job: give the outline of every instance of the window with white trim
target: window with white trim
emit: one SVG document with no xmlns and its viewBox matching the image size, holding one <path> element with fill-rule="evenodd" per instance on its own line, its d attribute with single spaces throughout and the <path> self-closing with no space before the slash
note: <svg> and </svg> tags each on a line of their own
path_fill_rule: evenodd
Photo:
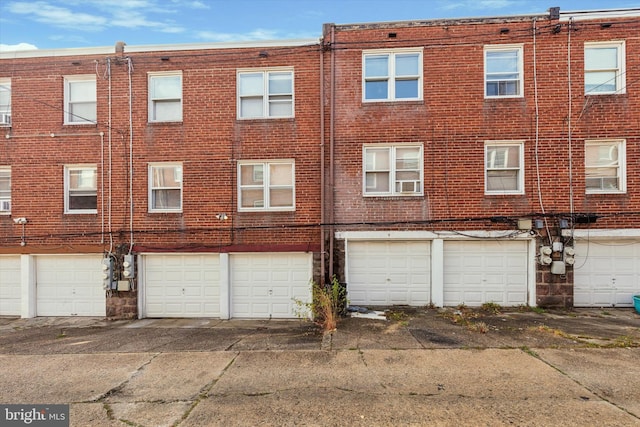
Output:
<svg viewBox="0 0 640 427">
<path fill-rule="evenodd" d="M 585 95 L 612 94 L 621 93 L 625 93 L 625 45 L 623 40 L 618 42 L 593 42 L 585 43 L 584 48 L 584 79 Z"/>
<path fill-rule="evenodd" d="M 523 97 L 523 49 L 522 45 L 488 45 L 484 47 L 485 93 L 485 98 L 498 98 L 519 97 Z"/>
<path fill-rule="evenodd" d="M 64 169 L 65 204 L 64 209 L 66 214 L 78 214 L 97 213 L 97 169 L 95 165 L 68 165 Z"/>
<path fill-rule="evenodd" d="M 607 140 L 603 141 L 585 141 L 585 179 L 586 193 L 624 193 L 626 189 L 625 156 L 625 140 Z"/>
<path fill-rule="evenodd" d="M 0 215 L 5 214 L 11 214 L 11 167 L 0 167 Z"/>
<path fill-rule="evenodd" d="M 364 167 L 363 192 L 364 196 L 418 196 L 423 194 L 423 156 L 422 145 L 392 145 L 388 146 L 376 144 L 363 147 L 363 159 Z"/>
<path fill-rule="evenodd" d="M 182 105 L 182 72 L 165 72 L 161 73 L 148 73 L 148 122 L 177 122 L 182 121 L 183 116 Z"/>
<path fill-rule="evenodd" d="M 0 81 L 0 126 L 11 126 L 11 80 L 2 78 Z"/>
<path fill-rule="evenodd" d="M 261 70 L 239 71 L 237 76 L 238 108 L 237 114 L 239 119 L 282 118 L 294 117 L 294 92 L 293 69 L 278 69 L 276 70 Z"/>
<path fill-rule="evenodd" d="M 362 90 L 364 102 L 399 101 L 421 100 L 423 96 L 423 70 L 422 49 L 404 49 L 363 51 L 363 74 Z"/>
<path fill-rule="evenodd" d="M 96 75 L 74 75 L 74 76 L 64 76 L 64 97 L 65 103 L 64 124 L 95 124 L 97 121 L 97 106 Z"/>
<path fill-rule="evenodd" d="M 149 165 L 149 192 L 148 196 L 149 204 L 149 212 L 182 212 L 183 174 L 183 168 L 181 163 L 154 163 Z"/>
<path fill-rule="evenodd" d="M 524 194 L 524 170 L 523 165 L 524 161 L 523 152 L 524 145 L 522 142 L 506 141 L 490 141 L 485 143 L 485 194 Z"/>
<path fill-rule="evenodd" d="M 290 211 L 295 210 L 295 165 L 293 160 L 271 160 L 269 161 L 243 161 L 238 163 L 238 211 Z"/>
</svg>

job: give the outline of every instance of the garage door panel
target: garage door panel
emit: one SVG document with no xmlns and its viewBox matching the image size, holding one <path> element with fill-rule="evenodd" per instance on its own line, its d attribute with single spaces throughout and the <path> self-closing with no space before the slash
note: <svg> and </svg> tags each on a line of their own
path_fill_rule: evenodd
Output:
<svg viewBox="0 0 640 427">
<path fill-rule="evenodd" d="M 349 301 L 355 305 L 387 305 L 404 304 L 417 306 L 429 304 L 430 300 L 431 283 L 430 260 L 430 241 L 355 241 L 348 243 L 348 267 L 347 288 Z"/>
<path fill-rule="evenodd" d="M 513 306 L 527 303 L 528 276 L 528 241 L 502 241 L 489 240 L 485 241 L 444 241 L 444 306 L 456 306 L 460 304 L 471 306 L 479 306 L 488 302 L 492 302 L 505 306 Z"/>
<path fill-rule="evenodd" d="M 253 253 L 249 254 L 230 254 L 231 270 L 231 316 L 241 318 L 296 318 L 296 299 L 308 303 L 311 299 L 312 255 L 307 253 Z"/>
<path fill-rule="evenodd" d="M 218 254 L 152 254 L 144 255 L 145 281 L 145 316 L 150 317 L 220 317 L 219 287 L 220 275 L 220 263 Z"/>
<path fill-rule="evenodd" d="M 640 294 L 640 241 L 625 239 L 597 239 L 592 241 L 578 240 L 575 245 L 576 253 L 576 263 L 574 269 L 574 305 L 580 307 L 633 307 L 633 295 Z"/>
<path fill-rule="evenodd" d="M 102 255 L 66 255 L 62 256 L 46 255 L 36 255 L 35 259 L 36 277 L 36 315 L 41 316 L 106 316 L 106 298 L 102 282 Z"/>
<path fill-rule="evenodd" d="M 20 315 L 21 311 L 21 264 L 19 256 L 0 256 L 0 315 L 15 316 Z"/>
</svg>

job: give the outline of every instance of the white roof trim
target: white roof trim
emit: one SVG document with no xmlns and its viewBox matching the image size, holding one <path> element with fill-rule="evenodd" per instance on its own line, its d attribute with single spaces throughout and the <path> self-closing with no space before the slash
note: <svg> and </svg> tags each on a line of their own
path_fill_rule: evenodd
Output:
<svg viewBox="0 0 640 427">
<path fill-rule="evenodd" d="M 318 44 L 321 38 L 311 38 L 309 39 L 273 40 L 257 41 L 235 42 L 207 43 L 177 44 L 151 45 L 143 45 L 125 46 L 124 51 L 124 57 L 131 53 L 194 50 L 223 49 L 256 48 L 283 47 L 295 47 Z M 8 59 L 50 57 L 80 56 L 95 55 L 115 55 L 115 43 L 114 46 L 108 47 L 76 48 L 54 49 L 39 49 L 16 51 L 6 51 L 0 52 L 0 59 Z"/>
<path fill-rule="evenodd" d="M 612 18 L 625 18 L 640 17 L 640 8 L 630 8 L 626 9 L 594 10 L 560 11 L 560 21 L 567 21 L 572 18 L 575 21 L 590 20 Z"/>
</svg>

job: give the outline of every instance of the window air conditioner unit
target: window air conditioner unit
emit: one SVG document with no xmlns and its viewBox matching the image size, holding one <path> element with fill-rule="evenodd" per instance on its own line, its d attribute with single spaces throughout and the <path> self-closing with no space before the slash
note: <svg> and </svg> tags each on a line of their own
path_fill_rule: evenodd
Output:
<svg viewBox="0 0 640 427">
<path fill-rule="evenodd" d="M 11 114 L 0 114 L 0 125 L 11 125 Z"/>
<path fill-rule="evenodd" d="M 11 208 L 11 202 L 7 200 L 3 201 L 0 201 L 0 212 L 10 212 Z"/>
<path fill-rule="evenodd" d="M 411 180 L 413 181 L 399 181 L 400 187 L 400 192 L 403 193 L 414 193 L 418 192 L 418 187 L 420 183 L 420 181 L 415 181 Z"/>
</svg>

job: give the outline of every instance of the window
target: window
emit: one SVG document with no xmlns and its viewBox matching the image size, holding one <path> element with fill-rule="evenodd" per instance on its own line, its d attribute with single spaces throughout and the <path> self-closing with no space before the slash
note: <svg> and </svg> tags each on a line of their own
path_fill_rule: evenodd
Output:
<svg viewBox="0 0 640 427">
<path fill-rule="evenodd" d="M 239 186 L 239 204 L 238 209 L 242 211 L 259 210 L 283 210 L 290 211 L 295 209 L 294 172 L 294 160 L 280 160 L 260 162 L 254 161 L 240 162 L 238 166 Z"/>
<path fill-rule="evenodd" d="M 65 90 L 65 115 L 64 124 L 95 124 L 97 120 L 96 99 L 97 99 L 96 90 L 96 79 L 95 75 L 84 75 L 80 76 L 67 76 L 64 78 Z"/>
<path fill-rule="evenodd" d="M 388 101 L 422 100 L 422 50 L 410 49 L 399 49 L 391 51 L 363 51 L 363 102 Z"/>
<path fill-rule="evenodd" d="M 0 167 L 0 214 L 9 214 L 11 211 L 11 169 L 8 167 Z"/>
<path fill-rule="evenodd" d="M 413 195 L 423 195 L 422 177 L 423 164 L 422 146 L 408 145 L 387 146 L 373 145 L 364 147 L 363 151 L 364 161 L 364 184 L 363 195 L 370 196 Z"/>
<path fill-rule="evenodd" d="M 585 43 L 584 55 L 585 71 L 584 79 L 585 89 L 585 94 L 589 95 L 623 93 L 625 92 L 625 72 L 624 67 L 625 63 L 624 42 L 613 42 L 599 43 Z"/>
<path fill-rule="evenodd" d="M 520 45 L 501 45 L 497 46 L 485 46 L 484 50 L 485 60 L 485 98 L 491 98 L 518 97 L 523 97 L 523 47 Z"/>
<path fill-rule="evenodd" d="M 271 70 L 269 71 L 242 71 L 238 73 L 238 117 L 242 119 L 273 118 L 294 117 L 293 90 L 293 70 Z"/>
<path fill-rule="evenodd" d="M 65 213 L 97 213 L 97 180 L 96 167 L 92 165 L 78 165 L 76 166 L 66 166 L 64 178 L 65 182 Z"/>
<path fill-rule="evenodd" d="M 523 151 L 523 143 L 507 141 L 503 142 L 499 141 L 493 141 L 485 143 L 485 194 L 524 194 Z"/>
<path fill-rule="evenodd" d="M 625 164 L 625 142 L 621 140 L 607 141 L 587 141 L 585 145 L 585 181 L 587 193 L 623 193 L 626 191 Z"/>
<path fill-rule="evenodd" d="M 149 212 L 182 212 L 182 179 L 183 169 L 181 163 L 159 163 L 159 164 L 149 164 Z"/>
<path fill-rule="evenodd" d="M 149 122 L 171 122 L 182 121 L 182 74 L 178 72 L 172 72 L 170 73 L 150 73 L 148 78 L 149 90 L 149 113 L 148 111 Z"/>
<path fill-rule="evenodd" d="M 0 79 L 0 126 L 9 126 L 11 123 L 11 83 L 10 79 Z"/>
</svg>

